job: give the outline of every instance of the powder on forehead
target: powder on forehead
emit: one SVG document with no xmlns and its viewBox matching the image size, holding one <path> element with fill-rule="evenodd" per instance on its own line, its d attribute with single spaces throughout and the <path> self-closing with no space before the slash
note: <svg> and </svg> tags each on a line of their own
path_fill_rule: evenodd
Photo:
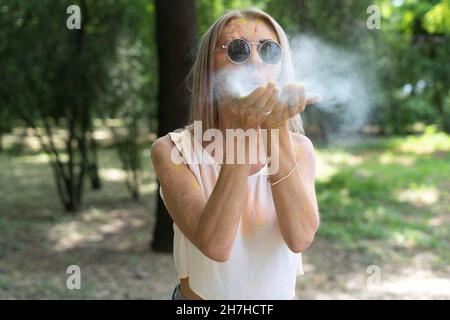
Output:
<svg viewBox="0 0 450 320">
<path fill-rule="evenodd" d="M 235 22 L 245 24 L 249 22 L 267 23 L 267 21 L 261 18 L 257 17 L 242 17 L 238 18 L 234 18 L 230 21 Z"/>
<path fill-rule="evenodd" d="M 254 22 L 253 31 L 253 32 L 257 33 L 261 24 L 262 24 L 270 29 L 271 35 L 276 39 L 277 37 L 270 23 L 264 19 L 257 17 L 242 17 L 238 18 L 234 18 L 227 23 L 226 34 L 229 35 L 233 34 L 236 30 L 234 29 L 244 26 L 248 26 L 249 22 Z"/>
</svg>

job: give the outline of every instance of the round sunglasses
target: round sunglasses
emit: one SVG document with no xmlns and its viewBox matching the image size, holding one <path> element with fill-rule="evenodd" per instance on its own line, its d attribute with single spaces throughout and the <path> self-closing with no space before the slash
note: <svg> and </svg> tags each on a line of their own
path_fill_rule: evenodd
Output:
<svg viewBox="0 0 450 320">
<path fill-rule="evenodd" d="M 262 61 L 266 64 L 273 65 L 278 63 L 282 59 L 283 51 L 280 45 L 276 42 L 272 40 L 267 40 L 260 42 L 250 42 L 246 40 L 241 38 L 237 38 L 232 40 L 226 44 L 222 45 L 218 50 L 222 49 L 226 49 L 228 58 L 232 62 L 236 64 L 243 64 L 249 59 L 251 52 L 252 48 L 251 44 L 257 44 L 258 53 Z"/>
</svg>

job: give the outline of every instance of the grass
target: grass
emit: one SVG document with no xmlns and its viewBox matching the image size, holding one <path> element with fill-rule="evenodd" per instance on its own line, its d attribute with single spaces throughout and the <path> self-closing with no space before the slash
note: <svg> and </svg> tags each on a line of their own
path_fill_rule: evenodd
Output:
<svg viewBox="0 0 450 320">
<path fill-rule="evenodd" d="M 88 183 L 85 184 L 84 204 L 78 215 L 65 214 L 57 197 L 52 174 L 45 154 L 28 152 L 22 155 L 0 154 L 0 299 L 11 298 L 41 299 L 52 298 L 104 298 L 121 299 L 129 297 L 136 298 L 153 298 L 168 296 L 171 289 L 166 287 L 171 285 L 175 280 L 170 255 L 159 256 L 149 250 L 154 220 L 154 191 L 156 187 L 154 174 L 150 167 L 150 157 L 149 146 L 143 148 L 143 165 L 142 198 L 138 203 L 131 200 L 121 174 L 120 164 L 114 149 L 110 148 L 101 149 L 99 153 L 100 171 L 103 187 L 98 191 L 91 191 Z M 78 264 L 82 269 L 82 290 L 68 290 L 65 285 L 67 265 Z M 160 276 L 157 269 L 156 275 L 144 271 L 154 269 L 154 259 L 159 259 L 158 264 L 162 264 L 167 273 Z M 139 281 L 136 280 L 135 272 L 139 272 Z"/>
<path fill-rule="evenodd" d="M 367 254 L 378 254 L 379 258 L 389 257 L 389 252 L 401 252 L 406 256 L 415 250 L 433 250 L 436 254 L 437 268 L 450 264 L 450 225 L 449 221 L 450 205 L 450 137 L 442 133 L 438 133 L 428 129 L 423 135 L 380 139 L 370 143 L 358 145 L 344 149 L 335 149 L 317 150 L 329 172 L 331 167 L 334 174 L 321 176 L 319 167 L 316 187 L 322 222 L 318 236 L 332 241 L 343 249 L 358 250 Z"/>
</svg>

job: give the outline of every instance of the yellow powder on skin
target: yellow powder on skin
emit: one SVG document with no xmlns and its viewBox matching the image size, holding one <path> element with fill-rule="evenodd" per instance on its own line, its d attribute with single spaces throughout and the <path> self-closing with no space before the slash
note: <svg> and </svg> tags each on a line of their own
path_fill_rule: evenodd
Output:
<svg viewBox="0 0 450 320">
<path fill-rule="evenodd" d="M 246 31 L 249 33 L 257 33 L 258 31 L 258 26 L 262 24 L 264 25 L 268 25 L 267 21 L 264 20 L 259 18 L 237 18 L 230 21 L 225 31 L 225 36 L 230 37 L 236 36 L 236 32 L 242 31 Z M 271 32 L 271 36 L 273 39 L 277 39 L 276 33 L 272 30 Z M 255 24 L 251 30 L 249 24 L 251 22 Z"/>
<path fill-rule="evenodd" d="M 247 193 L 244 202 L 244 206 L 242 210 L 241 217 L 240 233 L 244 236 L 249 236 L 255 232 L 256 230 L 260 230 L 263 226 L 267 225 L 271 220 L 268 216 L 264 214 L 256 207 L 255 203 L 248 203 Z"/>
</svg>

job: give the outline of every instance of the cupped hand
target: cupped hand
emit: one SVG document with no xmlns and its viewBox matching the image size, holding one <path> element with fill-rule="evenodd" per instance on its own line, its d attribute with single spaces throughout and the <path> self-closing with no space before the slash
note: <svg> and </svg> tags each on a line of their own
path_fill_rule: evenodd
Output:
<svg viewBox="0 0 450 320">
<path fill-rule="evenodd" d="M 321 98 L 318 94 L 307 98 L 306 95 L 304 85 L 297 83 L 293 83 L 283 86 L 280 96 L 265 105 L 265 118 L 261 125 L 262 128 L 269 128 L 267 129 L 279 128 L 286 125 L 287 120 L 304 111 L 307 104 L 314 104 L 320 102 Z"/>
<path fill-rule="evenodd" d="M 240 128 L 246 130 L 251 128 L 256 129 L 261 126 L 264 121 L 265 122 L 267 106 L 272 104 L 272 101 L 278 96 L 278 90 L 275 83 L 270 82 L 265 85 L 259 87 L 246 96 L 242 97 L 232 97 L 224 104 L 228 105 L 231 113 L 229 127 L 234 128 Z"/>
<path fill-rule="evenodd" d="M 229 127 L 234 128 L 240 128 L 245 130 L 250 128 L 257 129 L 258 127 L 265 128 L 278 128 L 286 125 L 287 120 L 304 111 L 307 105 L 316 103 L 320 101 L 321 97 L 317 95 L 306 98 L 305 89 L 302 84 L 294 83 L 283 86 L 280 95 L 280 90 L 274 82 L 270 82 L 265 85 L 257 88 L 248 95 L 243 97 L 230 97 L 226 104 L 231 112 Z"/>
</svg>

